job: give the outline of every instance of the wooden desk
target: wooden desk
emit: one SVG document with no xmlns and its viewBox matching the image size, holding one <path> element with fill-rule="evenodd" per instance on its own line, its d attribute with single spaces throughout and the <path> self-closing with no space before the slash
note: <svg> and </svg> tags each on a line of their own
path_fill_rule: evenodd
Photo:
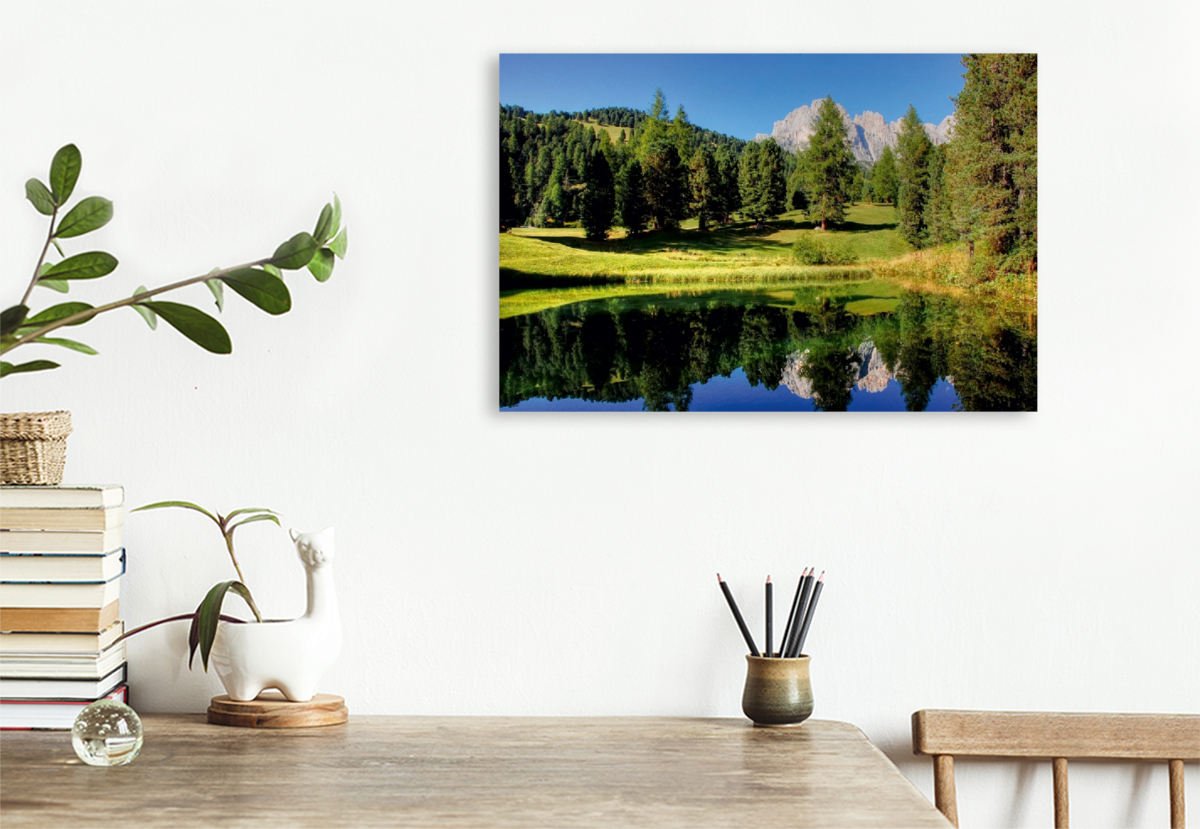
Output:
<svg viewBox="0 0 1200 829">
<path fill-rule="evenodd" d="M 297 827 L 301 826 L 690 827 L 949 827 L 949 823 L 856 727 L 842 722 L 811 720 L 793 729 L 762 729 L 738 719 L 636 718 L 516 718 L 355 716 L 345 725 L 293 730 L 257 730 L 207 725 L 202 715 L 145 715 L 145 747 L 132 765 L 115 768 L 90 768 L 76 760 L 67 732 L 4 732 L 0 742 L 0 821 L 6 829 L 22 827 Z"/>
</svg>

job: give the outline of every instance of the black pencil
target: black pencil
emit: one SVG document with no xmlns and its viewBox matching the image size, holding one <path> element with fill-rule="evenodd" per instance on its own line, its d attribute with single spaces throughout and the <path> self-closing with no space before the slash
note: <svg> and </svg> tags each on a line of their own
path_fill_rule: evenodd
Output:
<svg viewBox="0 0 1200 829">
<path fill-rule="evenodd" d="M 747 627 L 730 590 L 728 586 L 718 572 L 717 576 L 719 583 L 740 630 L 752 655 L 757 656 L 761 656 Z"/>
<path fill-rule="evenodd" d="M 815 574 L 815 567 L 808 568 L 801 580 L 795 623 L 792 627 L 789 638 L 784 644 L 783 652 L 785 657 L 794 659 L 798 654 L 797 643 L 806 612 Z"/>
<path fill-rule="evenodd" d="M 780 657 L 787 657 L 786 649 L 787 643 L 790 641 L 793 630 L 797 623 L 797 619 L 799 599 L 804 578 L 808 573 L 808 568 L 805 568 L 798 582 L 789 614 L 787 623 L 780 644 Z"/>
<path fill-rule="evenodd" d="M 765 608 L 766 612 L 765 631 L 765 654 L 769 659 L 773 654 L 772 644 L 773 640 L 773 586 L 769 574 L 766 579 L 765 588 Z"/>
<path fill-rule="evenodd" d="M 814 615 L 815 609 L 818 599 L 823 587 L 824 571 L 823 571 L 814 588 L 811 600 L 808 605 L 802 628 L 801 628 L 796 649 L 796 656 L 802 655 L 802 648 Z"/>
</svg>

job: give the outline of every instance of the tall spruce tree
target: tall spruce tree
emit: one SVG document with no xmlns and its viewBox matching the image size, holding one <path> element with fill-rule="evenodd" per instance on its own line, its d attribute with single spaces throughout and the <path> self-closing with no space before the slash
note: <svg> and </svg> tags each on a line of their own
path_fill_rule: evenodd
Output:
<svg viewBox="0 0 1200 829">
<path fill-rule="evenodd" d="M 645 194 L 655 230 L 675 229 L 685 215 L 688 189 L 686 172 L 674 144 L 667 139 L 648 147 L 642 166 Z"/>
<path fill-rule="evenodd" d="M 855 165 L 841 113 L 831 96 L 827 96 L 820 104 L 814 132 L 800 162 L 803 168 L 804 188 L 808 201 L 807 213 L 811 221 L 820 223 L 821 230 L 826 230 L 829 223 L 842 223 L 845 218 L 845 207 L 851 197 L 850 189 Z"/>
<path fill-rule="evenodd" d="M 929 245 L 939 245 L 958 241 L 958 231 L 952 209 L 950 194 L 945 175 L 945 161 L 948 145 L 934 146 L 929 156 L 929 197 L 924 210 L 924 219 L 926 239 Z"/>
<path fill-rule="evenodd" d="M 764 140 L 752 142 L 743 154 L 739 167 L 739 187 L 742 203 L 741 212 L 759 224 L 767 219 L 776 217 L 786 209 L 785 199 L 786 195 L 785 163 L 782 150 L 772 137 Z"/>
<path fill-rule="evenodd" d="M 716 164 L 718 181 L 717 186 L 717 202 L 715 212 L 716 219 L 722 223 L 728 222 L 732 214 L 740 209 L 741 205 L 738 184 L 738 155 L 728 144 L 721 144 L 717 149 L 714 158 Z"/>
<path fill-rule="evenodd" d="M 679 105 L 675 116 L 670 125 L 668 132 L 670 140 L 675 144 L 677 152 L 682 160 L 690 160 L 694 151 L 694 127 L 688 122 L 688 118 L 683 106 Z"/>
<path fill-rule="evenodd" d="M 639 159 L 644 161 L 652 147 L 668 138 L 669 121 L 665 97 L 661 88 L 657 88 L 655 94 L 648 117 L 641 122 L 636 129 L 635 134 L 637 142 L 637 154 Z"/>
<path fill-rule="evenodd" d="M 897 196 L 898 185 L 895 164 L 895 157 L 890 147 L 885 145 L 871 172 L 871 187 L 875 200 L 896 206 Z"/>
<path fill-rule="evenodd" d="M 612 173 L 604 152 L 597 149 L 587 157 L 584 174 L 584 187 L 580 212 L 580 220 L 587 239 L 595 241 L 603 240 L 612 226 L 615 208 L 615 193 Z"/>
<path fill-rule="evenodd" d="M 693 155 L 689 166 L 690 210 L 697 217 L 699 230 L 705 230 L 719 212 L 719 172 L 710 148 L 703 144 Z"/>
<path fill-rule="evenodd" d="M 630 157 L 619 176 L 617 186 L 617 206 L 620 224 L 625 227 L 628 235 L 636 235 L 644 231 L 650 215 L 648 204 L 646 200 L 641 164 L 635 157 Z"/>
<path fill-rule="evenodd" d="M 975 242 L 974 252 L 980 255 L 975 267 L 989 271 L 1035 271 L 1037 262 L 1037 55 L 1016 54 L 974 54 L 964 56 L 962 62 L 966 70 L 964 88 L 956 100 L 956 121 L 948 155 L 946 175 L 956 216 L 968 226 L 968 238 Z"/>
<path fill-rule="evenodd" d="M 914 107 L 910 105 L 901 123 L 901 129 L 897 142 L 897 165 L 899 229 L 904 238 L 913 245 L 920 247 L 926 244 L 925 208 L 929 197 L 929 159 L 933 146 Z"/>
</svg>

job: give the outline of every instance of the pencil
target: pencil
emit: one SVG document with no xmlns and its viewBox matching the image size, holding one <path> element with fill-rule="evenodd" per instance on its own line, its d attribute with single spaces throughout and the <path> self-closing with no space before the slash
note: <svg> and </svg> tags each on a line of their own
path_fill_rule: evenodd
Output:
<svg viewBox="0 0 1200 829">
<path fill-rule="evenodd" d="M 823 587 L 824 571 L 823 571 L 814 588 L 811 600 L 808 606 L 802 628 L 801 628 L 796 649 L 796 656 L 801 655 L 805 639 L 812 621 L 818 599 Z"/>
<path fill-rule="evenodd" d="M 765 607 L 766 611 L 765 632 L 765 654 L 769 659 L 773 654 L 772 644 L 773 640 L 773 587 L 770 575 L 766 577 L 765 590 Z"/>
<path fill-rule="evenodd" d="M 718 572 L 717 577 L 722 590 L 736 621 L 739 628 L 752 655 L 757 656 L 761 656 L 747 627 L 730 590 L 728 586 Z"/>
<path fill-rule="evenodd" d="M 804 620 L 815 573 L 815 567 L 808 569 L 801 580 L 795 622 L 791 629 L 790 636 L 784 647 L 784 655 L 788 658 L 795 658 L 798 654 L 798 648 L 797 643 L 802 625 Z"/>
<path fill-rule="evenodd" d="M 805 576 L 809 574 L 806 567 L 798 581 L 787 623 L 780 644 L 780 657 L 786 657 L 787 644 L 790 641 L 793 630 L 797 623 L 797 619 L 799 600 L 800 595 Z"/>
</svg>

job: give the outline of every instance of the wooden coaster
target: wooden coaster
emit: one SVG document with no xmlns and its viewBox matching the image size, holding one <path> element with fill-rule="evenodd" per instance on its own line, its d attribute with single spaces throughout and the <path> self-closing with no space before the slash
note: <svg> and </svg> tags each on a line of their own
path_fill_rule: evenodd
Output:
<svg viewBox="0 0 1200 829">
<path fill-rule="evenodd" d="M 227 695 L 221 695 L 213 698 L 207 712 L 207 723 L 230 726 L 253 728 L 294 728 L 333 725 L 348 722 L 348 710 L 342 697 L 329 694 L 316 694 L 311 701 L 303 702 L 288 701 L 279 691 L 265 691 L 254 700 L 245 702 L 233 700 Z"/>
</svg>

